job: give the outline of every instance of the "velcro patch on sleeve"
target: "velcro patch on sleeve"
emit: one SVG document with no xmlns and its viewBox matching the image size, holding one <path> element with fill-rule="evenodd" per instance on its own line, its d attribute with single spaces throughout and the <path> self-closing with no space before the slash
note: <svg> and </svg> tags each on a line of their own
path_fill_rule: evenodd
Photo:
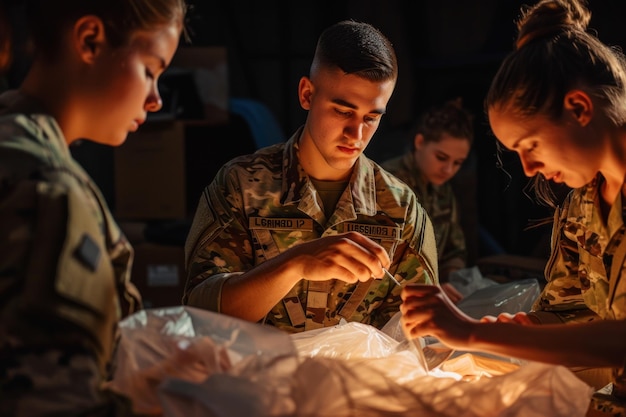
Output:
<svg viewBox="0 0 626 417">
<path fill-rule="evenodd" d="M 98 246 L 94 240 L 87 234 L 83 234 L 80 243 L 74 252 L 74 256 L 86 267 L 93 272 L 97 271 L 97 267 L 101 256 L 101 252 Z"/>
</svg>

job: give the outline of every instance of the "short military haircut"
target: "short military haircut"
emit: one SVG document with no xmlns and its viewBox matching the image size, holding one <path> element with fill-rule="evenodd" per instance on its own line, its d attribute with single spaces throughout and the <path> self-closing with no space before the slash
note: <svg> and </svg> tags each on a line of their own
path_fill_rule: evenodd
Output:
<svg viewBox="0 0 626 417">
<path fill-rule="evenodd" d="M 354 74 L 372 81 L 384 81 L 397 79 L 398 71 L 397 61 L 393 45 L 378 29 L 367 23 L 350 20 L 345 20 L 334 24 L 323 31 L 319 37 L 311 69 L 311 74 L 319 67 L 336 67 L 348 74 Z"/>
</svg>

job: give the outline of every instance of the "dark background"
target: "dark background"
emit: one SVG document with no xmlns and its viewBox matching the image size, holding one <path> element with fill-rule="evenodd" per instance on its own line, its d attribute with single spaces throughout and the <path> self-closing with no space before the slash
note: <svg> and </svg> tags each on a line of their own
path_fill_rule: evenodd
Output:
<svg viewBox="0 0 626 417">
<path fill-rule="evenodd" d="M 468 227 L 472 258 L 489 253 L 478 240 L 479 226 L 490 234 L 507 253 L 544 257 L 547 253 L 549 225 L 526 229 L 531 223 L 551 216 L 551 210 L 538 204 L 523 192 L 528 180 L 523 176 L 517 156 L 509 153 L 502 154 L 499 165 L 495 143 L 484 117 L 482 102 L 490 81 L 504 56 L 511 50 L 516 35 L 514 22 L 522 5 L 534 3 L 515 0 L 357 1 L 272 1 L 234 0 L 224 1 L 188 0 L 192 7 L 188 24 L 192 43 L 180 46 L 225 46 L 228 54 L 228 88 L 230 98 L 249 98 L 264 104 L 272 114 L 285 137 L 289 137 L 307 116 L 297 101 L 297 87 L 300 77 L 307 74 L 317 38 L 322 29 L 343 18 L 370 22 L 386 34 L 395 46 L 400 66 L 399 80 L 381 125 L 365 153 L 378 162 L 404 151 L 406 132 L 419 113 L 431 105 L 459 96 L 475 116 L 475 140 L 471 156 L 454 181 L 461 198 L 464 224 Z M 590 0 L 591 24 L 601 40 L 612 45 L 626 46 L 626 31 L 623 27 L 625 0 Z M 225 160 L 237 154 L 253 151 L 248 131 L 237 118 L 232 118 L 231 126 L 215 128 L 215 146 L 202 152 L 211 153 L 206 182 Z M 113 207 L 110 157 L 112 150 L 87 148 L 74 149 L 77 158 L 95 178 Z M 15 64 L 9 74 L 9 82 L 14 85 L 18 83 L 25 67 L 18 53 Z"/>
<path fill-rule="evenodd" d="M 269 1 L 263 2 L 247 1 L 211 2 L 195 0 L 190 22 L 194 45 L 227 45 L 231 97 L 254 97 L 269 106 L 287 137 L 302 123 L 306 115 L 299 106 L 296 93 L 299 77 L 307 72 L 318 35 L 326 27 L 339 20 L 348 18 L 372 23 L 388 36 L 396 48 L 400 69 L 398 84 L 381 125 L 365 153 L 377 162 L 403 151 L 407 130 L 419 113 L 432 104 L 460 96 L 475 116 L 475 140 L 471 157 L 455 180 L 462 202 L 466 224 L 477 233 L 472 217 L 510 254 L 546 256 L 550 224 L 527 229 L 529 225 L 551 216 L 551 210 L 538 204 L 523 191 L 529 180 L 524 176 L 517 156 L 508 152 L 502 155 L 503 169 L 499 167 L 495 143 L 484 116 L 482 101 L 491 80 L 504 56 L 511 51 L 516 34 L 514 21 L 519 15 L 521 6 L 535 3 L 514 0 L 360 1 Z M 591 0 L 588 4 L 592 14 L 590 26 L 605 43 L 621 46 L 626 45 L 626 31 L 623 27 L 626 5 L 623 0 Z M 473 256 L 487 254 L 483 246 L 477 243 Z M 556 189 L 562 195 L 566 189 Z"/>
</svg>

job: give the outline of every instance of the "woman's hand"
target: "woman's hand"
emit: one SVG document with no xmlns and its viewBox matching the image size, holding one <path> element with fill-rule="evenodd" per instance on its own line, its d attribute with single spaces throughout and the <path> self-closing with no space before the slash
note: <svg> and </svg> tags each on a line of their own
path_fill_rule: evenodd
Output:
<svg viewBox="0 0 626 417">
<path fill-rule="evenodd" d="M 537 324 L 524 312 L 519 312 L 514 314 L 506 313 L 500 313 L 497 317 L 489 315 L 483 317 L 479 320 L 483 323 L 492 323 L 496 322 L 501 323 L 515 323 L 525 325 L 532 325 Z"/>
<path fill-rule="evenodd" d="M 412 339 L 416 337 L 429 335 L 435 337 L 448 346 L 457 349 L 464 349 L 469 345 L 473 327 L 480 322 L 468 316 L 457 308 L 440 287 L 431 285 L 408 284 L 404 287 L 401 295 L 403 302 L 400 308 L 402 315 L 401 322 L 403 330 L 408 339 Z"/>
</svg>

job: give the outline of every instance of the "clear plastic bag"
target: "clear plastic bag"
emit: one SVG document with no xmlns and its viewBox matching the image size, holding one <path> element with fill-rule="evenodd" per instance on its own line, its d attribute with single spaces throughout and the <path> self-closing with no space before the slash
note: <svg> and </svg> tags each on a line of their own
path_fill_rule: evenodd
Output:
<svg viewBox="0 0 626 417">
<path fill-rule="evenodd" d="M 205 398 L 213 398 L 212 403 L 217 407 L 228 398 L 228 381 L 233 381 L 240 387 L 246 384 L 250 386 L 250 390 L 263 396 L 264 400 L 271 400 L 276 413 L 267 415 L 284 415 L 285 409 L 293 409 L 293 405 L 285 396 L 281 386 L 288 386 L 299 361 L 296 350 L 287 334 L 274 328 L 262 326 L 204 310 L 181 306 L 167 308 L 142 310 L 120 322 L 121 337 L 115 358 L 115 373 L 108 387 L 132 398 L 134 411 L 139 414 L 162 415 L 162 395 L 161 384 L 165 383 L 173 392 L 177 386 L 198 386 L 204 384 L 216 384 L 223 387 L 223 392 L 214 389 Z M 266 387 L 258 381 L 264 378 L 273 382 Z M 167 416 L 187 415 L 174 412 Z"/>
<path fill-rule="evenodd" d="M 540 296 L 540 287 L 538 281 L 532 277 L 528 279 L 514 281 L 507 283 L 491 285 L 477 290 L 462 299 L 457 303 L 457 307 L 471 317 L 478 319 L 488 315 L 495 316 L 501 313 L 506 313 L 529 312 L 534 302 Z"/>
<path fill-rule="evenodd" d="M 109 387 L 130 396 L 138 413 L 168 417 L 318 417 L 460 416 L 493 416 L 524 417 L 529 416 L 576 417 L 585 415 L 592 390 L 565 368 L 534 363 L 525 364 L 514 371 L 471 381 L 463 381 L 440 370 L 425 372 L 407 349 L 398 349 L 399 341 L 375 328 L 361 323 L 350 323 L 291 336 L 276 329 L 189 307 L 173 307 L 140 311 L 121 322 L 121 341 L 116 357 L 117 368 Z"/>
</svg>

